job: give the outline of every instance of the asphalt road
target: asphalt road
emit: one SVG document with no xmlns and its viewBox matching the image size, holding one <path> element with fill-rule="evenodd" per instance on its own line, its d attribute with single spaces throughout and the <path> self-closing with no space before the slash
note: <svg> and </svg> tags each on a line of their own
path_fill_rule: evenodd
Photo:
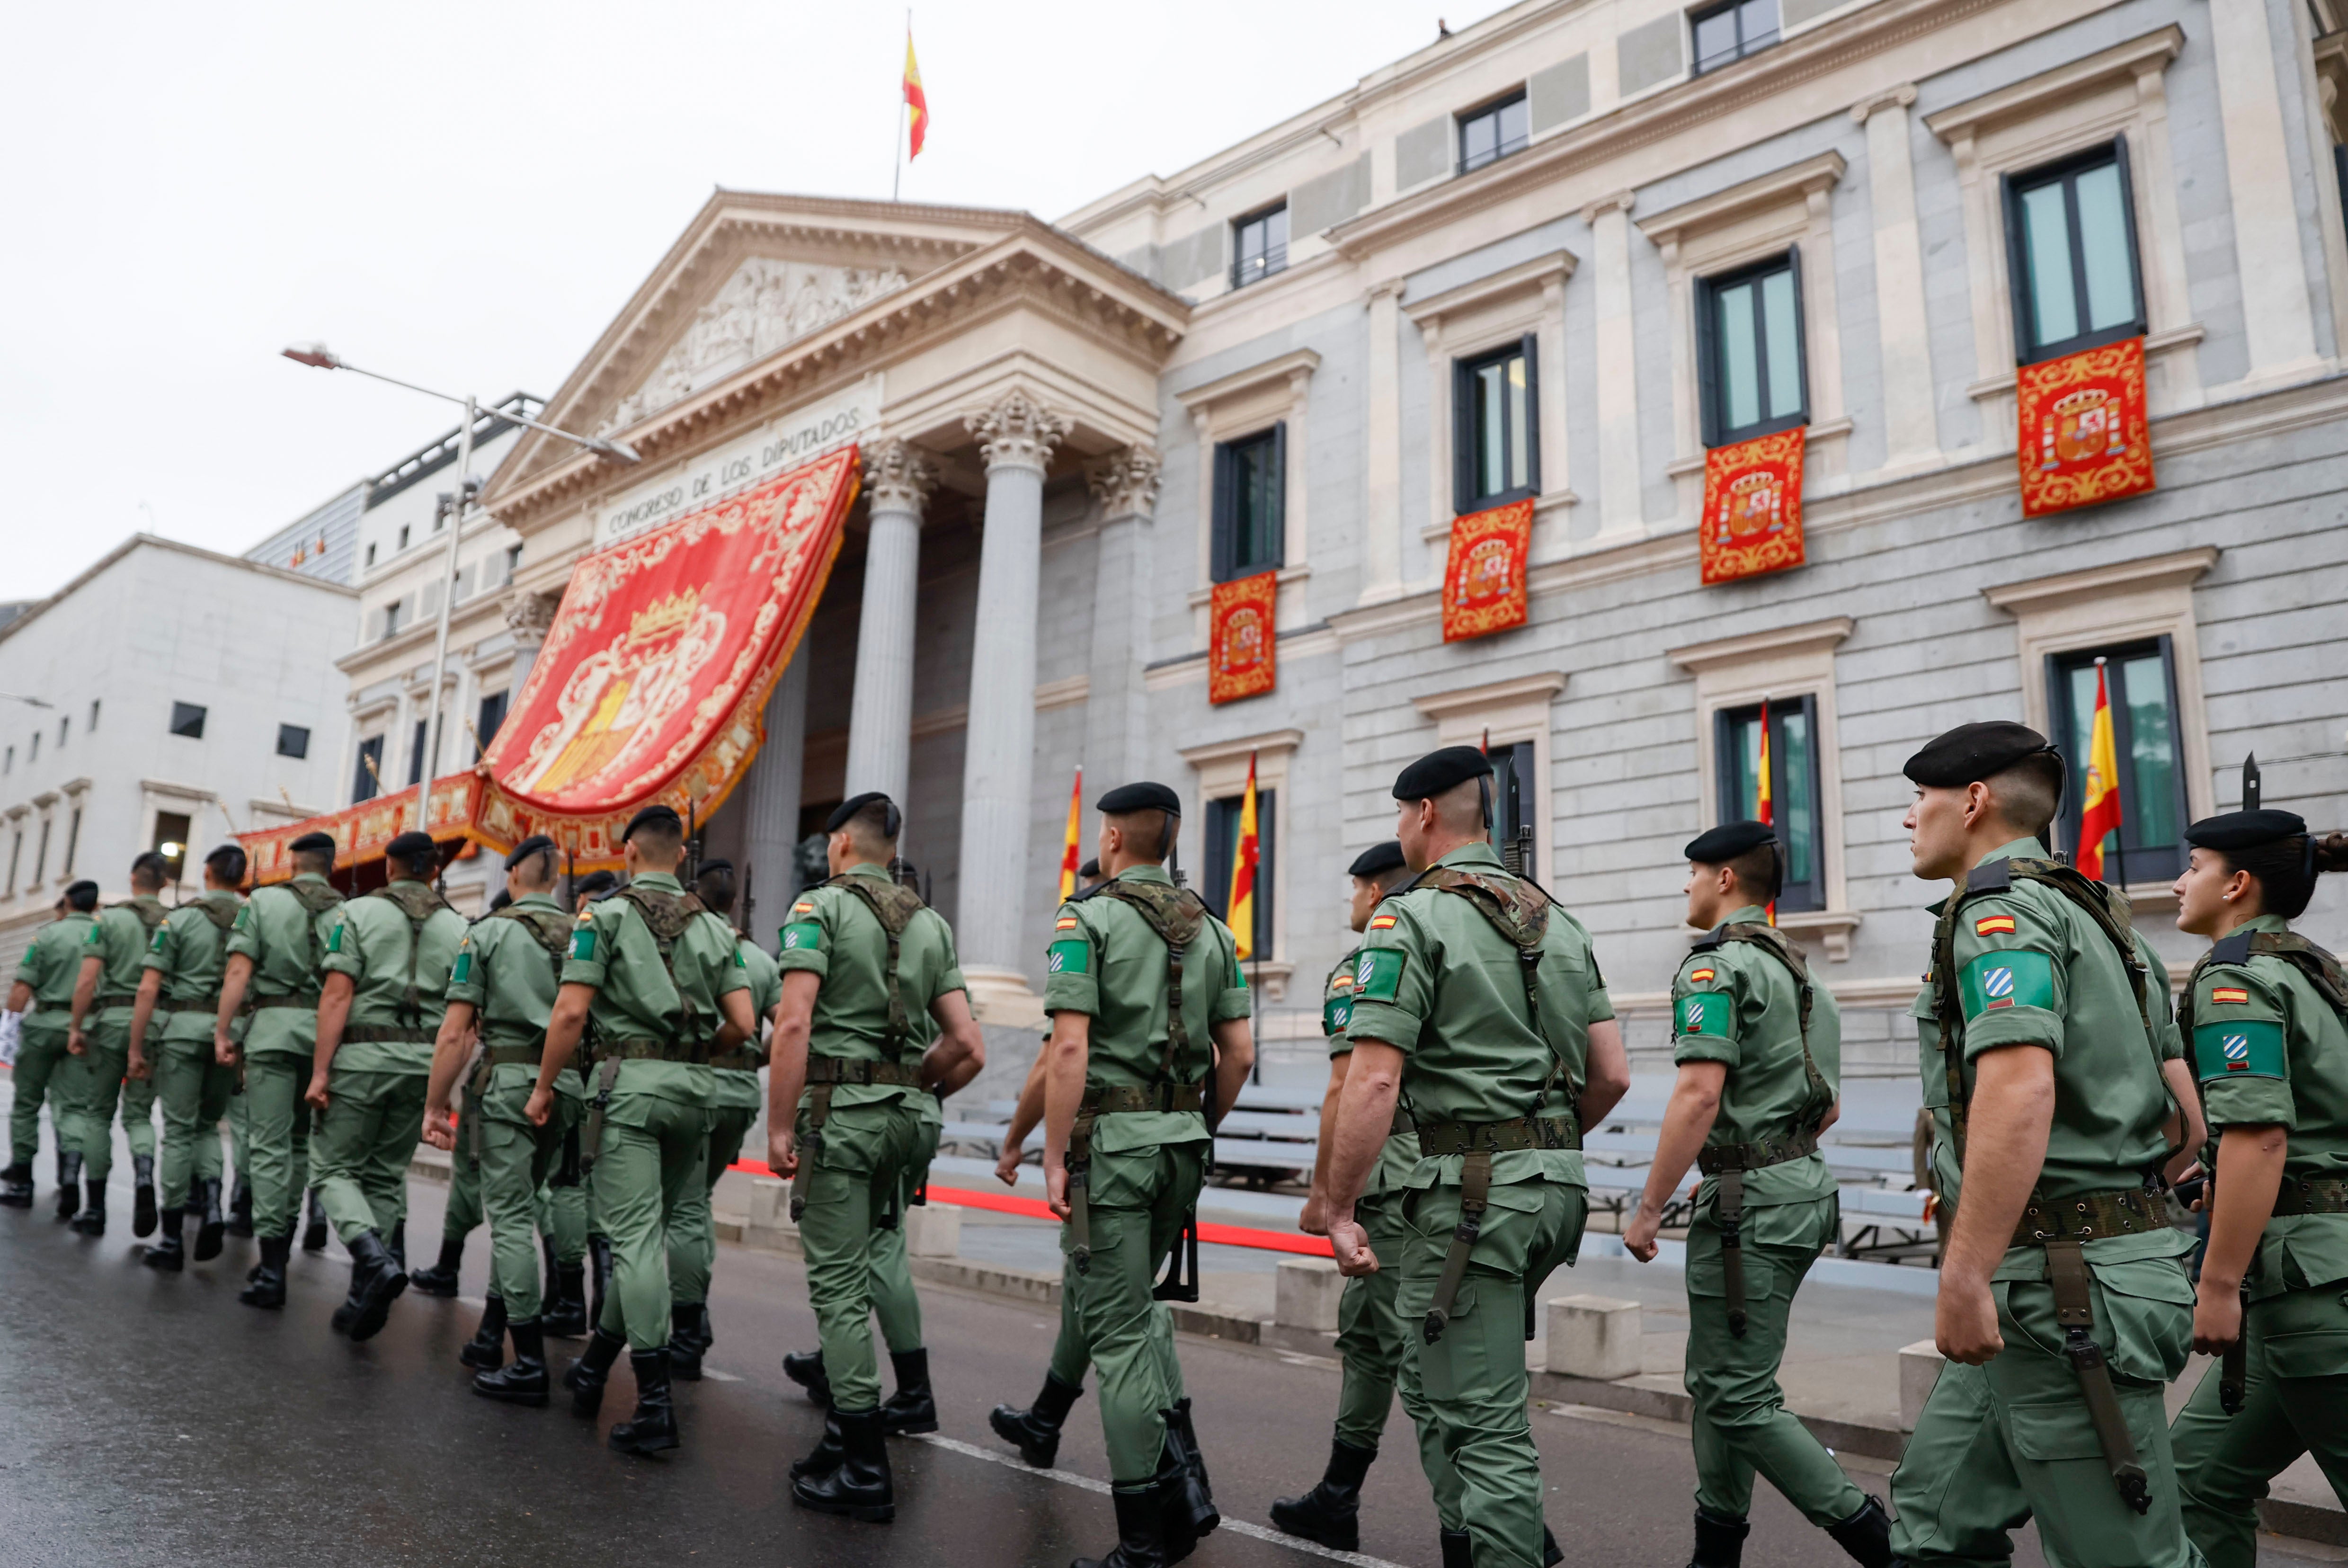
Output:
<svg viewBox="0 0 2348 1568">
<path fill-rule="evenodd" d="M 986 1429 L 990 1406 L 1033 1397 L 1056 1325 L 1035 1308 L 938 1289 L 924 1294 L 943 1440 L 891 1442 L 900 1514 L 888 1527 L 811 1516 L 788 1503 L 785 1467 L 815 1443 L 820 1416 L 779 1373 L 780 1352 L 815 1344 L 799 1264 L 736 1247 L 721 1248 L 714 1289 L 711 1379 L 679 1387 L 684 1449 L 649 1461 L 610 1452 L 602 1433 L 631 1408 L 629 1377 L 616 1374 L 601 1421 L 502 1406 L 472 1397 L 455 1353 L 474 1327 L 479 1303 L 403 1296 L 380 1337 L 353 1346 L 326 1325 L 348 1282 L 340 1249 L 295 1260 L 286 1310 L 261 1313 L 236 1303 L 252 1243 L 232 1240 L 220 1260 L 170 1277 L 139 1266 L 120 1173 L 108 1235 L 90 1243 L 52 1221 L 46 1178 L 33 1211 L 0 1210 L 0 1559 L 15 1565 L 242 1565 L 710 1563 L 803 1568 L 853 1564 L 1056 1565 L 1114 1542 L 1099 1429 L 1090 1387 L 1069 1424 L 1059 1473 L 1029 1472 Z M 1260 1533 L 1271 1498 L 1309 1486 L 1323 1461 L 1339 1377 L 1333 1362 L 1186 1336 L 1179 1347 L 1227 1528 L 1200 1547 L 1199 1568 L 1310 1568 L 1334 1556 Z M 1669 1567 L 1686 1562 L 1693 1469 L 1684 1429 L 1598 1412 L 1539 1410 L 1535 1416 L 1552 1526 L 1574 1563 Z M 1435 1568 L 1435 1517 L 1398 1406 L 1365 1494 L 1362 1559 Z M 1755 1568 L 1848 1561 L 1764 1485 L 1745 1560 Z M 429 1259 L 438 1238 L 440 1190 L 418 1181 L 409 1229 L 417 1262 Z M 477 1233 L 465 1258 L 468 1298 L 485 1286 L 487 1237 Z M 1880 1493 L 1883 1466 L 1852 1460 L 1859 1484 Z M 2024 1541 L 2017 1563 L 2040 1563 L 2034 1541 Z"/>
</svg>

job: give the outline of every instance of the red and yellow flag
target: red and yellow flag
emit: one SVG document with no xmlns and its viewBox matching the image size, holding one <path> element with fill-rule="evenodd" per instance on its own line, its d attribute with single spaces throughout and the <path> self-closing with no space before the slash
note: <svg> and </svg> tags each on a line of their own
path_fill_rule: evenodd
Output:
<svg viewBox="0 0 2348 1568">
<path fill-rule="evenodd" d="M 1768 699 L 1765 695 L 1761 706 L 1759 723 L 1760 738 L 1757 769 L 1756 821 L 1774 826 L 1774 811 L 1771 779 L 1771 738 Z M 1766 907 L 1766 919 L 1771 925 L 1776 924 L 1776 903 L 1773 900 Z"/>
<path fill-rule="evenodd" d="M 909 110 L 909 159 L 917 158 L 923 146 L 927 123 L 930 117 L 909 26 L 907 38 L 907 50 L 902 86 L 903 100 Z"/>
<path fill-rule="evenodd" d="M 1059 880 L 1059 900 L 1065 903 L 1075 892 L 1081 856 L 1080 845 L 1082 786 L 1082 770 L 1079 765 L 1076 770 L 1067 815 Z"/>
<path fill-rule="evenodd" d="M 2083 804 L 2076 868 L 2092 880 L 2105 880 L 2105 840 L 2122 826 L 2122 807 L 2119 794 L 2115 734 L 2106 692 L 2105 659 L 2096 659 L 2096 694 L 2090 737 L 2088 765 L 2083 789 Z"/>
<path fill-rule="evenodd" d="M 1260 852 L 1255 754 L 1251 753 L 1249 772 L 1241 806 L 1238 835 L 1227 902 L 1227 923 L 1235 936 L 1237 959 L 1244 961 L 1253 956 L 1254 900 Z"/>
</svg>

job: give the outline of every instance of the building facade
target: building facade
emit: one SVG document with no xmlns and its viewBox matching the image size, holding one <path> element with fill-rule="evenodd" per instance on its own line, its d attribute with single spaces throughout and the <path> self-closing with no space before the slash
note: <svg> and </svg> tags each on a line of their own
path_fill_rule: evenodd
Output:
<svg viewBox="0 0 2348 1568">
<path fill-rule="evenodd" d="M 525 434 L 492 477 L 486 500 L 524 547 L 507 603 L 520 625 L 547 614 L 580 555 L 848 438 L 862 445 L 867 490 L 816 620 L 767 713 L 767 746 L 710 835 L 771 876 L 818 808 L 871 787 L 907 802 L 907 850 L 955 924 L 985 1017 L 1033 1020 L 1070 779 L 1163 779 L 1187 798 L 1181 861 L 1218 904 L 1234 798 L 1252 759 L 1267 801 L 1258 993 L 1270 1047 L 1312 1049 L 1320 976 L 1344 952 L 1343 867 L 1390 828 L 1393 774 L 1435 744 L 1487 739 L 1509 757 L 1539 876 L 1587 923 L 1641 1058 L 1663 1048 L 1688 837 L 1755 807 L 1766 698 L 1771 794 L 1794 873 L 1780 912 L 1843 1003 L 1853 1070 L 1907 1071 L 1931 892 L 1908 874 L 1901 761 L 1932 734 L 1970 718 L 2023 717 L 2081 755 L 2100 669 L 2118 723 L 2127 822 L 2110 863 L 2175 965 L 2194 953 L 2163 918 L 2184 821 L 2235 804 L 2243 754 L 2260 754 L 2268 798 L 2327 828 L 2348 820 L 2348 560 L 2343 560 L 2348 276 L 2334 113 L 2348 59 L 2332 0 L 1526 0 L 1186 170 L 1140 181 L 1049 225 L 1013 212 L 718 192 L 547 406 L 552 423 L 623 438 L 646 458 L 633 469 Z M 2157 490 L 2027 521 L 2019 500 L 2018 365 L 2141 337 Z M 1706 451 L 1788 429 L 1805 433 L 1807 564 L 1709 588 L 1697 570 Z M 1454 519 L 1521 499 L 1533 505 L 1525 626 L 1446 644 L 1440 591 Z M 1208 607 L 1217 581 L 1275 573 L 1277 686 L 1223 706 L 1208 700 Z M 2348 942 L 2348 895 L 2327 886 L 2307 920 L 2318 941 Z"/>
</svg>

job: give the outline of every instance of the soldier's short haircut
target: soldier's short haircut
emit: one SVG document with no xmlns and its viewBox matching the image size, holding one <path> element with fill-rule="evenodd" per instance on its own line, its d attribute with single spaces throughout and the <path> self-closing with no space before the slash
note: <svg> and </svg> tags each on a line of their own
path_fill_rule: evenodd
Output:
<svg viewBox="0 0 2348 1568">
<path fill-rule="evenodd" d="M 1406 863 L 1391 867 L 1361 879 L 1375 886 L 1382 895 L 1391 892 L 1415 875 Z"/>
<path fill-rule="evenodd" d="M 1481 835 L 1486 830 L 1486 801 L 1490 783 L 1488 776 L 1467 779 L 1431 798 L 1436 807 L 1438 823 L 1448 832 Z"/>
<path fill-rule="evenodd" d="M 158 889 L 171 879 L 170 861 L 159 851 L 149 850 L 136 856 L 130 865 L 130 878 L 134 885 L 143 883 Z"/>
<path fill-rule="evenodd" d="M 99 897 L 98 883 L 84 879 L 67 887 L 61 902 L 76 913 L 91 913 L 97 908 Z"/>
<path fill-rule="evenodd" d="M 730 866 L 705 869 L 695 882 L 694 892 L 703 905 L 720 914 L 729 913 L 734 906 L 737 892 L 736 873 Z"/>
<path fill-rule="evenodd" d="M 1127 851 L 1151 863 L 1163 863 L 1173 848 L 1180 820 L 1177 815 L 1154 807 L 1124 813 L 1104 813 L 1104 820 L 1121 830 Z"/>
<path fill-rule="evenodd" d="M 2009 825 L 2025 835 L 2043 839 L 2061 807 L 2065 773 L 2061 758 L 2050 751 L 2029 756 L 1986 779 L 1998 815 Z"/>
<path fill-rule="evenodd" d="M 648 822 L 635 828 L 627 841 L 638 844 L 640 851 L 652 861 L 672 861 L 682 854 L 685 836 L 681 823 Z"/>
<path fill-rule="evenodd" d="M 223 844 L 217 847 L 206 856 L 204 863 L 218 879 L 232 885 L 242 882 L 249 863 L 246 852 L 240 845 Z"/>
<path fill-rule="evenodd" d="M 883 797 L 870 800 L 850 816 L 841 826 L 857 843 L 878 848 L 891 848 L 896 841 L 897 835 L 890 830 L 893 820 L 901 828 L 901 821 L 890 800 Z"/>
<path fill-rule="evenodd" d="M 289 851 L 289 862 L 296 873 L 329 874 L 334 867 L 335 851 L 330 848 L 315 850 L 294 850 Z"/>
<path fill-rule="evenodd" d="M 387 857 L 391 864 L 404 871 L 413 879 L 430 881 L 440 870 L 439 853 L 437 846 L 431 849 L 420 851 L 402 857 Z"/>
<path fill-rule="evenodd" d="M 534 887 L 551 888 L 559 873 L 559 861 L 554 845 L 549 844 L 514 863 L 511 872 L 520 873 L 521 880 Z"/>
<path fill-rule="evenodd" d="M 1783 891 L 1784 862 L 1777 845 L 1771 841 L 1730 859 L 1725 863 L 1742 888 L 1756 896 L 1755 901 L 1765 904 L 1775 902 Z"/>
</svg>

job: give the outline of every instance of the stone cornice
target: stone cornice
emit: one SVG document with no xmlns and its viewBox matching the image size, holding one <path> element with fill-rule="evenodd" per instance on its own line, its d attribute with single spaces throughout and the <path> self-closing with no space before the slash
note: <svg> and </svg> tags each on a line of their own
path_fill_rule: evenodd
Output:
<svg viewBox="0 0 2348 1568">
<path fill-rule="evenodd" d="M 1176 394 L 1177 399 L 1193 413 L 1301 374 L 1308 377 L 1318 369 L 1322 356 L 1310 348 L 1296 350 Z"/>
<path fill-rule="evenodd" d="M 1717 227 L 1759 209 L 1792 203 L 1815 191 L 1830 189 L 1840 182 L 1848 167 L 1840 152 L 1829 151 L 1638 221 L 1637 228 L 1659 247 L 1673 243 L 1688 232 Z"/>
<path fill-rule="evenodd" d="M 1293 751 L 1304 738 L 1303 731 L 1293 728 L 1284 728 L 1234 739 L 1212 742 L 1179 749 L 1178 754 L 1193 768 L 1201 768 L 1243 756 L 1251 751 Z"/>
<path fill-rule="evenodd" d="M 1553 701 L 1565 689 L 1569 678 L 1563 671 L 1549 671 L 1484 685 L 1412 697 L 1413 705 L 1423 717 L 1435 721 L 1457 712 L 1494 707 L 1540 700 Z"/>
<path fill-rule="evenodd" d="M 2218 546 L 2205 545 L 2180 552 L 2103 565 L 2043 578 L 1984 588 L 1982 593 L 1991 604 L 2018 614 L 2051 604 L 2121 593 L 2189 586 L 2215 565 L 2221 552 Z"/>
<path fill-rule="evenodd" d="M 1529 293 L 1546 284 L 1552 276 L 1561 282 L 1571 277 L 1579 260 L 1570 251 L 1559 250 L 1402 305 L 1403 313 L 1421 326 L 1510 295 Z"/>
<path fill-rule="evenodd" d="M 1849 112 L 1854 123 L 1864 125 L 1874 113 L 1891 108 L 1907 108 L 1912 106 L 1918 95 L 1913 83 L 1902 83 L 1893 88 L 1870 94 L 1852 106 Z"/>
<path fill-rule="evenodd" d="M 2183 28 L 2172 24 L 2138 37 L 1925 117 L 1926 127 L 1940 139 L 1951 142 L 1973 135 L 1982 128 L 2005 119 L 2034 113 L 2052 102 L 2071 98 L 2083 89 L 2108 77 L 2132 76 L 2147 67 L 2165 67 L 2183 48 Z"/>
<path fill-rule="evenodd" d="M 1758 656 L 1833 649 L 1853 633 L 1857 623 L 1849 616 L 1838 616 L 1790 627 L 1776 628 L 1666 651 L 1665 657 L 1692 673 L 1717 665 L 1738 664 Z"/>
</svg>

